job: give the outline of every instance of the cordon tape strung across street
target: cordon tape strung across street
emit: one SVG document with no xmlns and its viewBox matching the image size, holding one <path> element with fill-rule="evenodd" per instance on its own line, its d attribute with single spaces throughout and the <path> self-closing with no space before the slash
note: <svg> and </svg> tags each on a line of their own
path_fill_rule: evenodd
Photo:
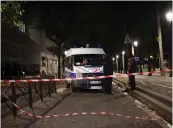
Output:
<svg viewBox="0 0 173 128">
<path fill-rule="evenodd" d="M 148 117 L 129 116 L 123 115 L 118 113 L 108 112 L 81 112 L 71 113 L 61 114 L 55 115 L 57 114 L 53 114 L 46 116 L 42 116 L 31 114 L 31 113 L 24 110 L 19 107 L 21 106 L 19 106 L 12 101 L 8 96 L 4 94 L 4 95 L 16 108 L 18 110 L 24 115 L 25 115 L 41 119 L 57 117 L 66 117 L 71 116 L 88 115 L 99 115 L 114 116 L 118 116 L 120 117 L 136 119 L 141 120 L 155 120 L 155 119 Z M 164 70 L 162 71 L 147 72 L 141 73 L 142 72 L 137 73 L 125 74 L 117 74 L 113 75 L 99 76 L 90 77 L 76 78 L 71 78 L 55 79 L 37 79 L 21 80 L 1 80 L 2 84 L 3 82 L 6 83 L 15 83 L 26 82 L 24 83 L 29 82 L 46 82 L 50 81 L 51 82 L 67 80 L 74 80 L 91 79 L 96 79 L 109 78 L 120 77 L 135 75 L 140 75 L 152 73 L 153 75 L 153 73 L 162 72 L 169 72 L 173 70 Z M 158 117 L 157 117 L 159 119 L 163 119 Z M 151 113 L 154 115 L 152 112 Z"/>
<path fill-rule="evenodd" d="M 111 78 L 122 77 L 134 75 L 138 75 L 151 74 L 163 72 L 169 72 L 173 70 L 163 70 L 161 71 L 145 72 L 132 73 L 126 74 L 120 74 L 118 73 L 113 75 L 99 76 L 87 77 L 71 78 L 54 79 L 35 79 L 19 80 L 1 80 L 1 82 L 6 83 L 13 83 L 28 82 L 46 82 L 50 81 L 53 82 L 57 81 L 72 80 L 76 80 L 91 79 L 96 79 Z"/>
<path fill-rule="evenodd" d="M 14 103 L 5 95 L 6 98 L 12 102 L 12 103 L 16 108 L 18 110 L 24 115 L 26 115 L 37 118 L 42 119 L 48 118 L 59 117 L 65 117 L 74 116 L 89 115 L 100 115 L 113 116 L 117 116 L 127 118 L 131 118 L 141 120 L 155 120 L 155 119 L 147 117 L 130 116 L 126 116 L 121 114 L 109 112 L 80 112 L 72 113 L 60 114 L 56 115 L 58 114 L 53 114 L 46 116 L 42 116 L 34 115 L 26 111 L 22 110 L 19 106 Z"/>
</svg>

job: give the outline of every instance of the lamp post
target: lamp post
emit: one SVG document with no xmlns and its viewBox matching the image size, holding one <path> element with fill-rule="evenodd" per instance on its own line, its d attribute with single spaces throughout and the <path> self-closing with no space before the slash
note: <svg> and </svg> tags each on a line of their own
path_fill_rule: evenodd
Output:
<svg viewBox="0 0 173 128">
<path fill-rule="evenodd" d="M 136 41 L 135 40 L 132 44 L 132 55 L 135 56 L 135 51 L 134 46 L 137 47 L 138 46 L 138 42 Z"/>
<path fill-rule="evenodd" d="M 168 22 L 172 22 L 173 20 L 173 15 L 172 11 L 170 11 L 165 14 L 167 15 L 165 15 Z"/>
<path fill-rule="evenodd" d="M 171 23 L 173 20 L 173 12 L 171 11 L 170 11 L 166 13 L 166 17 L 167 21 Z M 172 77 L 172 72 L 171 70 L 170 77 Z"/>
<path fill-rule="evenodd" d="M 134 43 L 133 43 L 135 47 L 134 50 L 134 55 L 136 59 L 137 55 L 136 49 L 138 45 L 138 41 L 134 41 Z M 136 72 L 138 72 L 138 68 L 137 61 L 135 58 L 136 64 Z"/>
<path fill-rule="evenodd" d="M 134 46 L 137 47 L 138 46 L 138 42 L 136 41 L 134 41 Z"/>
<path fill-rule="evenodd" d="M 115 70 L 115 58 L 113 56 L 112 60 L 113 62 L 113 70 Z"/>
<path fill-rule="evenodd" d="M 122 61 L 123 69 L 123 73 L 125 73 L 125 69 L 124 58 L 125 51 L 122 51 Z"/>
<path fill-rule="evenodd" d="M 64 55 L 68 54 L 67 53 L 67 51 L 64 51 Z"/>
<path fill-rule="evenodd" d="M 163 53 L 162 40 L 162 36 L 161 25 L 160 20 L 159 9 L 157 9 L 157 18 L 158 32 L 158 36 L 157 40 L 159 44 L 160 59 L 160 69 L 163 70 L 164 70 L 164 60 Z M 173 15 L 172 11 L 170 11 L 165 14 L 165 15 L 168 22 L 172 22 L 173 20 Z M 162 71 L 161 73 L 162 77 L 164 74 Z"/>
<path fill-rule="evenodd" d="M 119 69 L 118 64 L 118 60 L 119 56 L 117 54 L 116 58 L 117 68 L 117 74 L 119 70 L 118 67 Z"/>
<path fill-rule="evenodd" d="M 115 59 L 113 56 L 112 60 L 114 61 Z"/>
</svg>

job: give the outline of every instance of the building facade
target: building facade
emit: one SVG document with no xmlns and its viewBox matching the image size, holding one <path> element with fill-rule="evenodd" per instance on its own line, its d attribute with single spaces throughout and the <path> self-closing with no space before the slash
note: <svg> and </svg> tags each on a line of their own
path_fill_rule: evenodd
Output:
<svg viewBox="0 0 173 128">
<path fill-rule="evenodd" d="M 24 23 L 19 24 L 19 29 L 13 28 L 11 28 L 7 25 L 2 24 L 1 47 L 2 51 L 1 52 L 1 60 L 2 64 L 6 63 L 10 64 L 11 63 L 22 64 L 29 65 L 26 67 L 30 67 L 30 68 L 39 70 L 40 73 L 55 75 L 58 73 L 58 60 L 57 56 L 50 52 L 47 48 L 52 46 L 56 46 L 56 45 L 53 41 L 49 40 L 46 36 L 46 33 L 42 30 L 34 28 L 36 27 L 28 26 L 26 30 Z"/>
<path fill-rule="evenodd" d="M 58 60 L 57 56 L 53 54 L 53 53 L 48 50 L 48 47 L 51 47 L 56 46 L 55 42 L 52 41 L 48 38 L 47 37 L 45 31 L 38 29 L 30 27 L 28 29 L 28 33 L 32 39 L 36 41 L 37 43 L 38 45 L 39 43 L 39 48 L 35 48 L 37 49 L 37 53 L 36 56 L 38 56 L 36 60 L 38 61 L 36 62 L 40 64 L 40 71 L 42 74 L 57 75 L 58 73 Z M 61 65 L 62 63 L 62 58 L 61 60 Z M 33 54 L 31 57 L 31 59 L 33 55 L 34 56 Z M 62 68 L 61 71 L 62 73 Z"/>
</svg>

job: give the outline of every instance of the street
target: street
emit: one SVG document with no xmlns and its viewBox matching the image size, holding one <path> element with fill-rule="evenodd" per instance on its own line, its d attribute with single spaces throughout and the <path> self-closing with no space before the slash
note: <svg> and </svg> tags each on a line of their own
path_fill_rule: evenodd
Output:
<svg viewBox="0 0 173 128">
<path fill-rule="evenodd" d="M 171 1 L 146 2 L 142 1 L 119 2 L 101 1 L 97 2 L 77 1 L 66 2 L 60 1 L 37 2 L 33 1 L 1 1 L 1 7 L 2 20 L 1 25 L 2 36 L 1 39 L 2 44 L 1 67 L 1 116 L 2 120 L 1 125 L 4 128 L 168 128 L 172 127 L 172 29 L 173 14 Z M 92 90 L 83 90 L 85 89 L 94 89 Z M 112 94 L 111 91 L 111 83 L 112 85 Z"/>
<path fill-rule="evenodd" d="M 147 113 L 137 106 L 137 105 L 134 100 L 130 96 L 126 95 L 119 90 L 117 86 L 114 86 L 113 93 L 112 95 L 106 95 L 100 92 L 90 91 L 84 91 L 77 93 L 73 93 L 69 96 L 61 103 L 53 109 L 48 113 L 45 115 L 56 114 L 64 114 L 68 116 L 64 117 L 55 117 L 44 119 L 40 119 L 30 126 L 30 128 L 51 128 L 55 128 L 59 127 L 64 128 L 89 128 L 87 127 L 94 128 L 113 128 L 117 127 L 122 128 L 155 128 L 161 128 L 161 127 L 157 122 L 155 117 L 151 117 L 149 113 Z M 109 115 L 95 114 L 98 112 L 108 112 L 113 113 L 118 115 Z M 134 118 L 135 117 L 142 117 L 140 118 L 147 117 L 154 119 L 152 120 L 146 120 L 138 119 Z M 78 114 L 82 113 L 83 112 L 87 115 Z M 93 116 L 90 112 L 95 112 Z M 74 113 L 74 115 L 67 115 L 71 113 Z M 133 118 L 130 118 L 127 116 L 132 116 Z M 86 113 L 90 113 L 91 114 L 86 114 Z"/>
<path fill-rule="evenodd" d="M 147 89 L 151 89 L 151 90 L 156 92 L 160 94 L 166 95 L 167 96 L 172 97 L 172 77 L 154 76 L 156 75 L 151 76 L 143 75 L 137 75 L 136 77 L 135 75 L 137 86 L 141 86 L 146 88 Z M 128 81 L 128 77 L 118 77 L 120 78 L 116 78 L 127 83 Z"/>
</svg>

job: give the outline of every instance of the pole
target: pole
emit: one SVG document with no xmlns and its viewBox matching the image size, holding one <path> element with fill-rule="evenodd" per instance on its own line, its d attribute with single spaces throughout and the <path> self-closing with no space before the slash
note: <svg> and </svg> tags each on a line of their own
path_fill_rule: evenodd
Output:
<svg viewBox="0 0 173 128">
<path fill-rule="evenodd" d="M 46 67 L 47 65 L 47 74 L 48 76 L 49 68 L 48 70 L 49 66 L 49 61 L 48 63 L 49 60 L 47 55 L 46 57 L 47 63 Z"/>
<path fill-rule="evenodd" d="M 161 65 L 160 56 L 159 59 L 159 68 L 161 71 Z"/>
<path fill-rule="evenodd" d="M 162 41 L 162 37 L 161 26 L 159 13 L 159 9 L 157 9 L 157 17 L 158 31 L 158 41 L 159 45 L 160 59 L 160 65 L 161 71 L 164 70 L 164 61 L 163 52 Z M 161 75 L 164 76 L 164 74 L 165 73 L 161 72 Z"/>
<path fill-rule="evenodd" d="M 125 67 L 124 62 L 124 55 L 122 55 L 122 59 L 123 69 L 123 73 L 125 73 L 125 68 L 124 65 Z"/>
<path fill-rule="evenodd" d="M 61 64 L 61 61 L 60 63 L 61 60 L 60 61 L 61 56 L 61 45 L 59 43 L 58 50 L 58 54 L 59 52 L 58 57 L 58 77 L 60 80 L 61 76 L 61 66 L 60 68 Z"/>
<path fill-rule="evenodd" d="M 15 83 L 13 81 L 11 84 L 12 88 L 11 86 L 12 92 L 12 99 L 13 103 L 17 104 L 16 103 L 16 94 Z M 13 115 L 13 117 L 16 117 L 17 115 L 17 110 L 15 106 L 13 105 L 12 109 Z"/>
<path fill-rule="evenodd" d="M 29 82 L 28 84 L 28 88 L 29 100 L 29 107 L 32 108 L 33 108 L 33 103 L 32 90 L 32 86 Z"/>
<path fill-rule="evenodd" d="M 116 59 L 117 65 L 117 74 L 119 70 L 118 67 L 119 69 L 118 64 L 118 58 Z"/>
<path fill-rule="evenodd" d="M 135 56 L 134 45 L 132 41 L 132 55 Z"/>
</svg>

